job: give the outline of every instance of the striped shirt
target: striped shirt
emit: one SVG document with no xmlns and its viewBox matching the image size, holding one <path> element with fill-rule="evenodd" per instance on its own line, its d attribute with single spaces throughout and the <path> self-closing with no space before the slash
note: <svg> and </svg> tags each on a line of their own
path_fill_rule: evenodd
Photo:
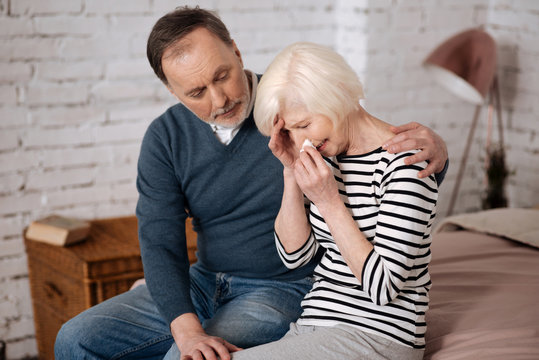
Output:
<svg viewBox="0 0 539 360">
<path fill-rule="evenodd" d="M 437 184 L 433 176 L 423 179 L 417 178 L 417 172 L 427 166 L 426 162 L 406 166 L 402 160 L 414 152 L 390 154 L 380 148 L 366 154 L 329 158 L 325 161 L 332 169 L 337 182 L 341 198 L 353 217 L 362 233 L 373 246 L 365 262 L 360 279 L 356 278 L 342 256 L 324 220 L 314 204 L 310 204 L 309 215 L 312 231 L 308 240 L 301 248 L 288 254 L 275 234 L 279 254 L 284 264 L 291 269 L 301 266 L 314 256 L 319 246 L 325 247 L 325 254 L 315 270 L 315 284 L 302 303 L 303 312 L 297 323 L 301 325 L 331 326 L 342 323 L 358 327 L 365 331 L 414 348 L 424 348 L 426 327 L 425 316 L 429 301 L 428 293 L 431 283 L 428 268 L 430 259 L 431 227 L 434 220 L 437 197 Z"/>
</svg>

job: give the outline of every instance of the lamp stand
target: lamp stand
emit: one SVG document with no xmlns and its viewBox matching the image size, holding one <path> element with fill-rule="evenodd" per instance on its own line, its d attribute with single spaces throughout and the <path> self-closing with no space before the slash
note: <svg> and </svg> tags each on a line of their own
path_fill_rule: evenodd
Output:
<svg viewBox="0 0 539 360">
<path fill-rule="evenodd" d="M 469 132 L 466 145 L 461 161 L 456 181 L 453 189 L 448 209 L 447 216 L 452 215 L 462 179 L 466 165 L 468 157 L 475 130 L 478 120 L 482 105 L 476 105 L 475 111 L 472 123 Z"/>
<path fill-rule="evenodd" d="M 493 82 L 493 86 L 494 100 L 496 104 L 496 108 L 498 124 L 499 143 L 501 148 L 505 147 L 504 146 L 504 141 L 503 128 L 501 104 L 500 98 L 500 94 L 499 85 L 497 77 L 494 77 Z"/>
<path fill-rule="evenodd" d="M 503 207 L 507 207 L 508 200 L 505 194 L 505 187 L 506 179 L 510 174 L 505 163 L 505 152 L 504 145 L 503 126 L 501 112 L 501 106 L 498 82 L 495 77 L 492 86 L 492 90 L 489 97 L 488 129 L 486 146 L 485 163 L 485 183 L 486 189 L 482 201 L 482 205 L 483 209 L 489 209 Z M 499 139 L 497 144 L 491 147 L 491 142 L 493 122 L 493 116 L 494 108 L 497 113 Z"/>
<path fill-rule="evenodd" d="M 471 145 L 481 109 L 482 105 L 476 105 L 475 112 L 469 132 L 466 145 L 460 165 L 456 181 L 452 192 L 447 214 L 448 217 L 453 214 L 454 208 L 459 191 L 460 186 L 468 158 Z M 499 141 L 499 145 L 503 152 L 504 143 L 503 128 L 503 124 L 501 114 L 501 105 L 498 78 L 495 75 L 489 93 L 489 108 L 492 108 L 494 104 L 497 117 Z M 487 137 L 487 152 L 486 156 L 488 161 L 489 154 L 490 134 Z M 491 117 L 492 117 L 490 109 L 489 110 L 489 128 L 492 121 Z"/>
</svg>

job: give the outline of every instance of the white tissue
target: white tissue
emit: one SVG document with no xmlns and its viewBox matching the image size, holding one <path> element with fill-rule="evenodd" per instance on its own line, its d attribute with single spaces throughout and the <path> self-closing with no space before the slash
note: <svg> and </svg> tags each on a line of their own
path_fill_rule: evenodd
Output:
<svg viewBox="0 0 539 360">
<path fill-rule="evenodd" d="M 307 146 L 309 146 L 315 148 L 311 141 L 309 139 L 305 139 L 305 140 L 300 151 L 300 153 L 304 151 L 304 147 Z"/>
</svg>

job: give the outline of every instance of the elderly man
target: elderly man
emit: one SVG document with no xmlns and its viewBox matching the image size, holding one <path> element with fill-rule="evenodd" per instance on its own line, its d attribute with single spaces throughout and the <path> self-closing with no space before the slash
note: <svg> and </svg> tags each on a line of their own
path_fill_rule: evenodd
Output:
<svg viewBox="0 0 539 360">
<path fill-rule="evenodd" d="M 170 108 L 150 125 L 143 140 L 138 166 L 137 187 L 140 195 L 137 207 L 141 252 L 147 284 L 108 300 L 84 312 L 65 324 L 58 335 L 55 348 L 56 359 L 181 359 L 230 359 L 229 352 L 279 339 L 301 312 L 300 301 L 312 286 L 312 272 L 321 254 L 299 269 L 289 270 L 283 265 L 275 248 L 273 224 L 281 203 L 283 167 L 267 147 L 268 139 L 259 133 L 254 123 L 252 111 L 259 76 L 244 69 L 241 53 L 218 17 L 206 10 L 186 7 L 177 9 L 158 20 L 149 37 L 147 51 L 149 61 L 156 74 L 180 103 Z M 445 145 L 437 135 L 421 125 L 413 123 L 394 130 L 400 134 L 387 142 L 387 150 L 393 152 L 418 148 L 423 150 L 407 161 L 414 162 L 428 159 L 431 163 L 419 177 L 442 171 L 447 157 Z M 190 267 L 187 256 L 185 236 L 185 219 L 191 215 L 198 237 L 198 262 Z"/>
</svg>

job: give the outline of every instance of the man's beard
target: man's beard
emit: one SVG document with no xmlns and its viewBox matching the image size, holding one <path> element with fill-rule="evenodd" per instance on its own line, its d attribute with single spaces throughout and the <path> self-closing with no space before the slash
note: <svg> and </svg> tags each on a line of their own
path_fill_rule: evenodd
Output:
<svg viewBox="0 0 539 360">
<path fill-rule="evenodd" d="M 210 115 L 210 119 L 206 119 L 207 122 L 221 126 L 233 128 L 242 123 L 248 116 L 251 93 L 250 83 L 247 74 L 243 71 L 243 81 L 244 89 L 246 89 L 244 94 L 238 98 L 228 102 L 223 108 L 217 110 Z M 240 108 L 238 112 L 234 118 L 221 119 L 217 119 L 218 116 L 223 114 L 229 111 L 233 108 L 239 104 Z"/>
<path fill-rule="evenodd" d="M 222 108 L 217 110 L 211 114 L 209 119 L 206 119 L 207 122 L 218 125 L 226 127 L 234 127 L 242 122 L 249 114 L 247 113 L 248 111 L 249 96 L 245 95 L 244 96 L 229 102 Z M 217 118 L 220 117 L 218 116 L 226 113 L 232 109 L 239 104 L 240 108 L 235 116 L 231 118 L 221 119 Z"/>
</svg>

